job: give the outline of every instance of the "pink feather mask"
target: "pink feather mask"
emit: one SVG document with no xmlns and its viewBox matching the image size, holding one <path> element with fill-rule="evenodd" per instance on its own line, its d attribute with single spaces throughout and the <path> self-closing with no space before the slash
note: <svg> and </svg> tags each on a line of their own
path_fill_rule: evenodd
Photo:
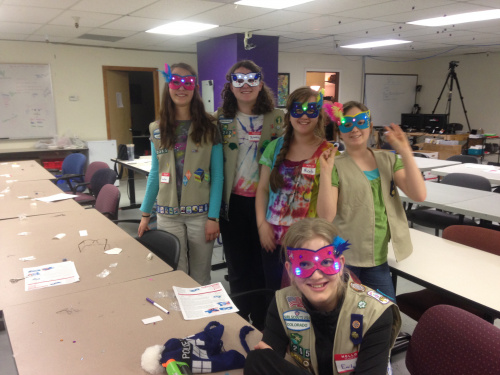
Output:
<svg viewBox="0 0 500 375">
<path fill-rule="evenodd" d="M 343 117 L 343 107 L 342 103 L 338 103 L 338 102 L 333 103 L 328 101 L 324 101 L 323 104 L 323 108 L 324 110 L 331 119 L 332 121 L 338 125 L 340 125 L 342 117 Z"/>
</svg>

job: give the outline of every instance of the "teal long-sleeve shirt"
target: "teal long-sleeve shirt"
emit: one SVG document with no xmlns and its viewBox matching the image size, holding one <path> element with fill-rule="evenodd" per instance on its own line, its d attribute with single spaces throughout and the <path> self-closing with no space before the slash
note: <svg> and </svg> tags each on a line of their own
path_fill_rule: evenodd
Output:
<svg viewBox="0 0 500 375">
<path fill-rule="evenodd" d="M 208 218 L 219 218 L 222 197 L 223 183 L 223 151 L 222 144 L 218 144 L 212 146 L 210 169 L 210 173 L 211 177 L 210 182 L 210 192 Z M 148 178 L 144 200 L 140 208 L 141 212 L 149 213 L 151 212 L 159 191 L 159 165 L 155 148 L 153 143 L 151 141 L 151 169 Z"/>
</svg>

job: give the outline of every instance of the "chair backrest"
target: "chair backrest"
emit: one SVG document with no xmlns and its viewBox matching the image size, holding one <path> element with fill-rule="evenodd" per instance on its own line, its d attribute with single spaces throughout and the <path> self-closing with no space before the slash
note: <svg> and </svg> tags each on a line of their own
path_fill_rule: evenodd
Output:
<svg viewBox="0 0 500 375">
<path fill-rule="evenodd" d="M 62 166 L 62 174 L 84 174 L 85 167 L 87 159 L 86 156 L 81 153 L 73 153 L 64 158 Z"/>
<path fill-rule="evenodd" d="M 171 233 L 161 230 L 148 230 L 141 237 L 136 239 L 175 270 L 177 269 L 180 255 L 180 242 L 176 236 Z"/>
<path fill-rule="evenodd" d="M 446 228 L 443 231 L 442 237 L 449 240 L 482 250 L 491 253 L 495 254 L 500 256 L 500 231 L 481 227 L 462 225 L 454 225 Z"/>
<path fill-rule="evenodd" d="M 491 184 L 488 179 L 484 177 L 465 173 L 452 173 L 443 177 L 442 182 L 443 184 L 447 184 L 480 190 L 491 191 Z"/>
<path fill-rule="evenodd" d="M 447 160 L 452 161 L 458 161 L 462 163 L 472 163 L 477 164 L 479 163 L 478 158 L 475 157 L 470 155 L 454 155 L 448 158 L 447 159 Z"/>
<path fill-rule="evenodd" d="M 96 198 L 98 197 L 100 191 L 104 185 L 109 184 L 114 184 L 117 178 L 116 173 L 108 167 L 109 168 L 98 169 L 93 175 L 90 182 L 89 189 Z"/>
<path fill-rule="evenodd" d="M 429 155 L 422 153 L 414 152 L 413 155 L 415 157 L 429 158 Z"/>
<path fill-rule="evenodd" d="M 102 187 L 99 195 L 96 200 L 95 209 L 107 217 L 111 220 L 116 220 L 118 217 L 118 213 L 120 197 L 120 193 L 119 188 L 111 184 L 107 184 Z"/>
<path fill-rule="evenodd" d="M 442 375 L 471 374 L 489 374 L 498 373 L 500 365 L 500 329 L 473 314 L 453 306 L 443 305 L 437 305 L 427 310 L 419 320 L 412 335 L 406 355 L 406 366 L 411 375 L 437 374 Z"/>
<path fill-rule="evenodd" d="M 89 183 L 91 182 L 91 178 L 92 178 L 95 172 L 101 169 L 106 169 L 106 168 L 110 169 L 108 164 L 104 162 L 97 161 L 89 164 L 86 171 L 84 179 L 84 182 Z"/>
</svg>

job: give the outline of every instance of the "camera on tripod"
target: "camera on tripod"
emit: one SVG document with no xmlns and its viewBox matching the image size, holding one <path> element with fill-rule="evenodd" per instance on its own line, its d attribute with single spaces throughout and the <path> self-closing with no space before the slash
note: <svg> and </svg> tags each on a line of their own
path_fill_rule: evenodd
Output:
<svg viewBox="0 0 500 375">
<path fill-rule="evenodd" d="M 459 61 L 450 61 L 449 64 L 449 69 L 453 70 L 456 67 L 458 67 Z"/>
</svg>

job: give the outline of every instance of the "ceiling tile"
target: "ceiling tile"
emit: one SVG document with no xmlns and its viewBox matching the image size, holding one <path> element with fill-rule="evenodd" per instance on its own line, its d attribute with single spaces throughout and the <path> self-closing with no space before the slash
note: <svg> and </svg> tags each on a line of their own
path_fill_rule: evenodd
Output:
<svg viewBox="0 0 500 375">
<path fill-rule="evenodd" d="M 42 24 L 27 23 L 5 22 L 0 22 L 0 32 L 3 33 L 24 34 L 28 35 L 34 32 L 41 27 L 42 27 Z"/>
<path fill-rule="evenodd" d="M 142 9 L 131 13 L 132 16 L 171 20 L 181 20 L 221 6 L 222 8 L 222 4 L 213 2 L 197 0 L 160 0 L 149 6 L 145 7 Z"/>
<path fill-rule="evenodd" d="M 4 21 L 7 22 L 32 23 L 44 23 L 48 22 L 62 12 L 60 9 L 39 8 L 31 7 L 19 6 L 1 5 L 0 18 L 0 22 Z"/>
<path fill-rule="evenodd" d="M 283 10 L 277 10 L 254 18 L 250 20 L 247 20 L 235 23 L 234 26 L 246 28 L 249 30 L 256 30 L 270 28 L 277 30 L 276 26 L 281 25 L 292 25 L 303 20 L 316 17 L 315 15 L 305 14 Z"/>
<path fill-rule="evenodd" d="M 193 16 L 186 19 L 190 21 L 208 23 L 222 25 L 229 25 L 238 26 L 239 22 L 257 17 L 274 11 L 275 10 L 262 8 L 243 6 L 236 6 L 233 4 L 229 5 L 225 5 Z"/>
<path fill-rule="evenodd" d="M 157 1 L 155 0 L 110 0 L 106 1 L 100 0 L 81 0 L 75 5 L 70 9 L 83 11 L 104 13 L 125 15 L 139 10 Z"/>
<path fill-rule="evenodd" d="M 116 15 L 100 13 L 87 12 L 72 10 L 68 10 L 70 11 L 65 11 L 55 18 L 49 22 L 53 25 L 58 25 L 69 26 L 74 27 L 75 21 L 74 17 L 80 17 L 78 22 L 80 27 L 99 27 L 110 22 L 115 20 L 121 17 L 120 15 Z"/>
</svg>

